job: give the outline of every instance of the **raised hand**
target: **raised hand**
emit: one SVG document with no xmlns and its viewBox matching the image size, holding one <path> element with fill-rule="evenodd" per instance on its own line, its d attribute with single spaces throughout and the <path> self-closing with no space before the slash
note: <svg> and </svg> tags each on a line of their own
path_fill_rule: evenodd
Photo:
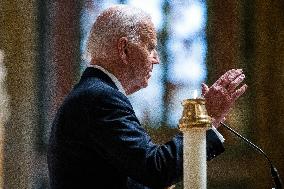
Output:
<svg viewBox="0 0 284 189">
<path fill-rule="evenodd" d="M 245 78 L 245 76 L 242 71 L 242 69 L 233 69 L 228 71 L 223 75 L 209 88 L 206 84 L 202 83 L 202 95 L 205 99 L 205 103 L 208 114 L 213 118 L 213 126 L 218 127 L 220 122 L 225 119 L 225 118 L 237 99 L 245 92 L 247 88 L 247 84 L 243 84 L 239 89 L 238 87 Z"/>
</svg>

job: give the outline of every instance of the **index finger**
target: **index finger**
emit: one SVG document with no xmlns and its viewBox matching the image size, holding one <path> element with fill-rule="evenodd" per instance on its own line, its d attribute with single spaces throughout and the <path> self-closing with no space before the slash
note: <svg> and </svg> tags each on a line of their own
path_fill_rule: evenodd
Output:
<svg viewBox="0 0 284 189">
<path fill-rule="evenodd" d="M 237 99 L 247 90 L 248 87 L 245 83 L 243 86 L 234 92 L 231 96 L 231 98 L 235 101 Z"/>
</svg>

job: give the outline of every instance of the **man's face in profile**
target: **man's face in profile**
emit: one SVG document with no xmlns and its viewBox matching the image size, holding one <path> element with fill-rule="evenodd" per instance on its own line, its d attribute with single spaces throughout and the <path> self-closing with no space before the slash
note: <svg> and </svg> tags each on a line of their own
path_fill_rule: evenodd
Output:
<svg viewBox="0 0 284 189">
<path fill-rule="evenodd" d="M 133 72 L 133 79 L 137 80 L 136 84 L 137 90 L 147 87 L 149 78 L 151 77 L 151 73 L 153 69 L 153 64 L 158 64 L 159 62 L 159 58 L 156 50 L 157 42 L 156 32 L 153 23 L 150 21 L 148 21 L 142 24 L 141 23 L 140 32 L 140 42 L 137 44 L 131 43 L 127 44 L 129 45 L 129 60 L 132 72 Z"/>
</svg>

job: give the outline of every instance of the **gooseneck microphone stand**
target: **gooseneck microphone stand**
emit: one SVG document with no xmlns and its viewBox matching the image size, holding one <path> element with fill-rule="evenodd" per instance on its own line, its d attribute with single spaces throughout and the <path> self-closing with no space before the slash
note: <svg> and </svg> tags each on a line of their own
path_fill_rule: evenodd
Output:
<svg viewBox="0 0 284 189">
<path fill-rule="evenodd" d="M 238 133 L 228 126 L 222 122 L 220 122 L 222 126 L 223 126 L 231 132 L 246 142 L 247 144 L 255 149 L 263 155 L 265 155 L 264 156 L 268 162 L 270 166 L 271 175 L 274 181 L 275 185 L 275 189 L 283 189 L 283 183 L 278 172 L 276 168 L 273 164 L 272 162 L 264 152 L 264 151 L 247 139 Z"/>
</svg>

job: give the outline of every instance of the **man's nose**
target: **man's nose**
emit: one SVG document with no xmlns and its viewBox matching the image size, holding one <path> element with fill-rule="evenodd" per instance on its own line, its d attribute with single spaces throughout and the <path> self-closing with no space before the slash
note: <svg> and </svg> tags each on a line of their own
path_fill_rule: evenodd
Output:
<svg viewBox="0 0 284 189">
<path fill-rule="evenodd" d="M 153 55 L 153 59 L 152 64 L 159 64 L 160 61 L 159 56 L 156 50 L 154 50 Z"/>
</svg>

